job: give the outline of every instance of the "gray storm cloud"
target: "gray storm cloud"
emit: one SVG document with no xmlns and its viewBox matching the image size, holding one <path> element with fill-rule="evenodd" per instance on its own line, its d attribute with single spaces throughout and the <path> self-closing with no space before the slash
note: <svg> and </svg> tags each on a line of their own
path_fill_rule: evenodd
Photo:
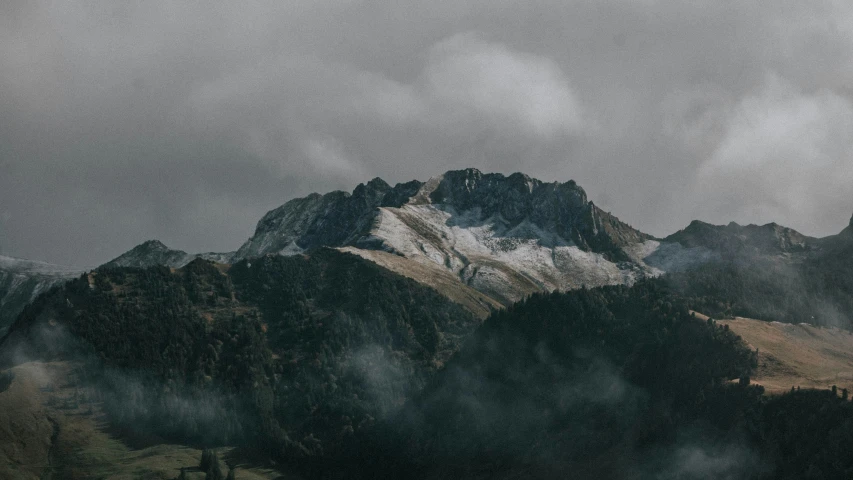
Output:
<svg viewBox="0 0 853 480">
<path fill-rule="evenodd" d="M 377 175 L 391 182 L 426 178 L 452 168 L 474 167 L 507 173 L 520 170 L 546 181 L 576 179 L 596 202 L 646 232 L 665 236 L 696 218 L 721 223 L 777 222 L 816 236 L 834 233 L 846 225 L 851 213 L 853 96 L 853 4 L 840 1 L 753 3 L 638 1 L 510 1 L 384 2 L 376 1 L 205 3 L 171 2 L 51 2 L 12 0 L 0 4 L 0 253 L 81 266 L 100 263 L 151 237 L 187 251 L 233 250 L 249 235 L 264 211 L 312 191 L 347 189 Z"/>
</svg>

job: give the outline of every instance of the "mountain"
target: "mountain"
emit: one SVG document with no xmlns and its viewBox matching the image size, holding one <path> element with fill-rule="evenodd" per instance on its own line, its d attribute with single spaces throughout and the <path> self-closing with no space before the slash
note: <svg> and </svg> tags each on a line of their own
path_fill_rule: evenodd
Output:
<svg viewBox="0 0 853 480">
<path fill-rule="evenodd" d="M 849 477 L 853 408 L 843 391 L 792 392 L 769 398 L 748 378 L 754 374 L 784 382 L 805 378 L 819 366 L 819 378 L 806 385 L 825 386 L 846 360 L 843 340 L 831 330 L 803 329 L 811 339 L 805 354 L 796 342 L 753 352 L 737 335 L 739 324 L 709 320 L 691 312 L 850 327 L 853 304 L 853 222 L 839 234 L 818 240 L 779 225 L 712 225 L 697 221 L 663 240 L 650 237 L 595 206 L 576 182 L 545 183 L 522 174 L 484 174 L 471 168 L 393 187 L 377 178 L 349 193 L 335 192 L 293 200 L 265 215 L 251 238 L 234 254 L 189 254 L 150 240 L 103 266 L 53 288 L 24 308 L 0 343 L 0 369 L 28 360 L 35 369 L 44 361 L 75 379 L 40 397 L 60 404 L 33 409 L 35 422 L 20 422 L 21 412 L 0 413 L 0 430 L 37 423 L 37 456 L 57 472 L 87 467 L 72 452 L 62 429 L 89 410 L 123 442 L 163 446 L 149 452 L 167 458 L 189 458 L 186 447 L 234 446 L 311 478 L 496 478 L 587 478 L 760 478 Z M 20 366 L 0 373 L 0 404 L 20 404 L 23 392 L 41 390 L 40 375 L 23 373 Z M 770 342 L 788 327 L 778 326 L 756 338 Z M 815 351 L 838 362 L 801 362 Z"/>
<path fill-rule="evenodd" d="M 5 334 L 8 328 L 25 306 L 39 295 L 49 289 L 81 274 L 82 269 L 2 256 L 0 256 L 0 339 Z"/>
<path fill-rule="evenodd" d="M 702 250 L 709 260 L 686 269 L 670 269 L 669 281 L 683 295 L 692 299 L 692 308 L 717 317 L 737 316 L 790 323 L 806 323 L 823 326 L 850 328 L 853 324 L 853 280 L 849 273 L 853 270 L 853 222 L 838 234 L 822 238 L 807 237 L 792 229 L 774 224 L 741 226 L 734 223 L 720 226 L 694 221 L 686 228 L 664 239 L 669 245 L 676 244 L 685 250 Z"/>
<path fill-rule="evenodd" d="M 819 243 L 818 239 L 803 235 L 795 230 L 772 223 L 760 226 L 751 224 L 746 226 L 742 226 L 732 222 L 725 226 L 717 226 L 695 220 L 688 227 L 665 238 L 667 242 L 676 242 L 688 248 L 702 247 L 717 251 L 728 256 L 735 255 L 778 255 L 793 254 L 811 251 L 818 247 Z"/>
<path fill-rule="evenodd" d="M 671 274 L 686 296 L 696 299 L 698 307 L 719 315 L 737 314 L 748 317 L 841 326 L 852 324 L 853 295 L 844 272 L 853 257 L 853 225 L 836 235 L 818 239 L 774 223 L 762 225 L 714 225 L 696 220 L 685 228 L 663 239 L 654 239 L 595 206 L 575 181 L 546 183 L 518 172 L 508 176 L 469 169 L 447 172 L 423 182 L 415 180 L 391 186 L 379 177 L 358 186 L 350 193 L 337 191 L 294 199 L 267 213 L 258 223 L 254 234 L 234 253 L 189 254 L 150 240 L 108 263 L 103 267 L 164 265 L 178 268 L 198 257 L 229 263 L 270 254 L 293 255 L 328 247 L 354 254 L 435 289 L 481 318 L 535 292 L 618 284 L 631 284 L 642 278 Z M 805 288 L 810 295 L 796 294 Z"/>
<path fill-rule="evenodd" d="M 662 242 L 632 227 L 590 202 L 584 190 L 574 181 L 546 183 L 518 172 L 508 176 L 469 169 L 447 172 L 423 182 L 415 180 L 391 186 L 379 177 L 358 186 L 351 192 L 337 191 L 294 199 L 262 216 L 253 235 L 234 253 L 191 254 L 169 248 L 155 240 L 145 242 L 102 267 L 164 265 L 178 268 L 199 257 L 227 264 L 270 254 L 294 255 L 324 247 L 336 248 L 362 257 L 438 290 L 481 318 L 534 292 L 575 289 L 580 287 L 632 283 L 644 277 L 688 269 L 717 259 L 721 254 L 711 245 L 686 239 L 692 231 Z"/>
<path fill-rule="evenodd" d="M 244 259 L 266 254 L 294 254 L 322 246 L 337 247 L 385 265 L 404 275 L 421 277 L 424 269 L 439 275 L 450 274 L 460 282 L 506 305 L 532 292 L 630 282 L 657 271 L 642 261 L 641 255 L 657 250 L 658 242 L 589 202 L 585 192 L 575 181 L 546 183 L 523 174 L 485 174 L 475 169 L 446 172 L 425 182 L 413 181 L 392 187 L 379 178 L 358 186 L 351 194 L 339 191 L 292 200 L 266 214 L 260 221 L 253 236 L 236 251 L 235 259 Z M 404 258 L 411 262 L 388 262 L 385 252 Z M 413 263 L 419 264 L 419 276 L 409 272 Z"/>
<path fill-rule="evenodd" d="M 574 478 L 823 478 L 847 478 L 851 470 L 853 408 L 843 392 L 833 390 L 792 392 L 768 399 L 749 379 L 758 356 L 729 327 L 690 313 L 687 300 L 674 293 L 666 279 L 644 279 L 634 284 L 534 295 L 480 322 L 438 293 L 354 255 L 321 248 L 306 255 L 261 257 L 227 266 L 197 259 L 178 269 L 157 266 L 144 269 L 121 267 L 90 272 L 40 297 L 26 309 L 0 345 L 0 369 L 23 357 L 41 360 L 0 372 L 1 429 L 28 442 L 0 451 L 3 458 L 40 465 L 62 477 L 81 478 L 119 471 L 155 478 L 175 478 L 179 466 L 202 478 L 194 466 L 202 446 L 249 453 L 257 459 L 277 459 L 277 467 L 310 478 L 565 478 L 567 471 Z M 27 464 L 7 467 L 8 472 L 40 472 Z"/>
<path fill-rule="evenodd" d="M 429 288 L 354 255 L 329 249 L 320 249 L 299 257 L 266 256 L 223 266 L 198 258 L 179 269 L 157 266 L 148 268 L 118 267 L 92 271 L 39 298 L 23 312 L 0 343 L 0 369 L 25 359 L 75 362 L 89 369 L 80 376 L 100 382 L 94 388 L 103 394 L 103 407 L 117 427 L 184 442 L 250 445 L 271 457 L 308 458 L 330 453 L 352 441 L 352 437 L 396 409 L 421 388 L 448 361 L 480 321 L 462 307 Z"/>
<path fill-rule="evenodd" d="M 174 250 L 157 240 L 149 240 L 137 246 L 114 259 L 104 264 L 99 268 L 106 268 L 129 267 L 142 268 L 159 265 L 177 268 L 185 266 L 193 260 L 197 258 L 214 261 L 218 263 L 230 263 L 233 253 L 216 253 L 212 252 L 206 253 L 190 254 L 180 250 Z"/>
</svg>

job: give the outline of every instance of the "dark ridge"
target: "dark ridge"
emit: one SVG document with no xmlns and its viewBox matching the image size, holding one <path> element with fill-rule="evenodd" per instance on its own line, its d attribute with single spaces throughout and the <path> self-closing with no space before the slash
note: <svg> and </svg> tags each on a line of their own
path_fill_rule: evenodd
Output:
<svg viewBox="0 0 853 480">
<path fill-rule="evenodd" d="M 733 222 L 723 226 L 714 225 L 697 220 L 693 220 L 687 227 L 665 238 L 664 241 L 679 243 L 688 248 L 703 247 L 719 252 L 725 255 L 747 255 L 756 254 L 773 255 L 787 253 L 807 252 L 814 249 L 818 245 L 819 240 L 802 234 L 793 229 L 781 226 L 774 222 L 759 226 L 754 224 L 743 226 Z"/>
</svg>

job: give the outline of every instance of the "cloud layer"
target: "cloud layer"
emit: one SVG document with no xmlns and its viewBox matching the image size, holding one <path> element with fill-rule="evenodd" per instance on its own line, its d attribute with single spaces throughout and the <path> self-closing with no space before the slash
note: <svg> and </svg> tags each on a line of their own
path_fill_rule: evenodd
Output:
<svg viewBox="0 0 853 480">
<path fill-rule="evenodd" d="M 719 223 L 776 221 L 816 236 L 840 231 L 853 211 L 850 127 L 853 122 L 853 5 L 842 1 L 792 2 L 769 6 L 745 3 L 603 0 L 599 2 L 514 1 L 387 2 L 363 0 L 224 3 L 196 4 L 163 0 L 126 3 L 12 0 L 0 5 L 0 253 L 79 265 L 102 263 L 150 237 L 188 251 L 236 249 L 265 211 L 314 190 L 347 189 L 378 175 L 392 182 L 426 178 L 451 168 L 473 167 L 503 172 L 523 171 L 546 180 L 576 179 L 596 202 L 641 229 L 657 235 L 668 234 L 696 218 Z"/>
</svg>

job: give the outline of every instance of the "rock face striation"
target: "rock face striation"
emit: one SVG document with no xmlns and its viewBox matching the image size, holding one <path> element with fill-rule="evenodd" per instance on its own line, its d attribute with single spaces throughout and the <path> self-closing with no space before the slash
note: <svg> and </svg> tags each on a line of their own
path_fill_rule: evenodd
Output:
<svg viewBox="0 0 853 480">
<path fill-rule="evenodd" d="M 485 174 L 475 169 L 448 172 L 424 182 L 414 181 L 391 186 L 379 178 L 358 186 L 351 194 L 339 191 L 292 200 L 266 214 L 257 225 L 256 233 L 234 254 L 236 260 L 270 254 L 294 254 L 322 246 L 341 248 L 392 268 L 409 277 L 423 276 L 423 271 L 406 268 L 405 262 L 389 262 L 383 255 L 390 254 L 402 257 L 437 272 L 450 273 L 461 282 L 503 303 L 513 302 L 531 292 L 631 282 L 639 276 L 656 273 L 655 269 L 646 265 L 637 255 L 655 250 L 658 242 L 591 203 L 582 188 L 573 181 L 546 183 L 523 174 Z"/>
<path fill-rule="evenodd" d="M 83 270 L 75 268 L 27 260 L 4 256 L 0 256 L 0 338 L 4 335 L 11 324 L 24 307 L 39 295 L 53 287 L 81 274 Z"/>
</svg>

